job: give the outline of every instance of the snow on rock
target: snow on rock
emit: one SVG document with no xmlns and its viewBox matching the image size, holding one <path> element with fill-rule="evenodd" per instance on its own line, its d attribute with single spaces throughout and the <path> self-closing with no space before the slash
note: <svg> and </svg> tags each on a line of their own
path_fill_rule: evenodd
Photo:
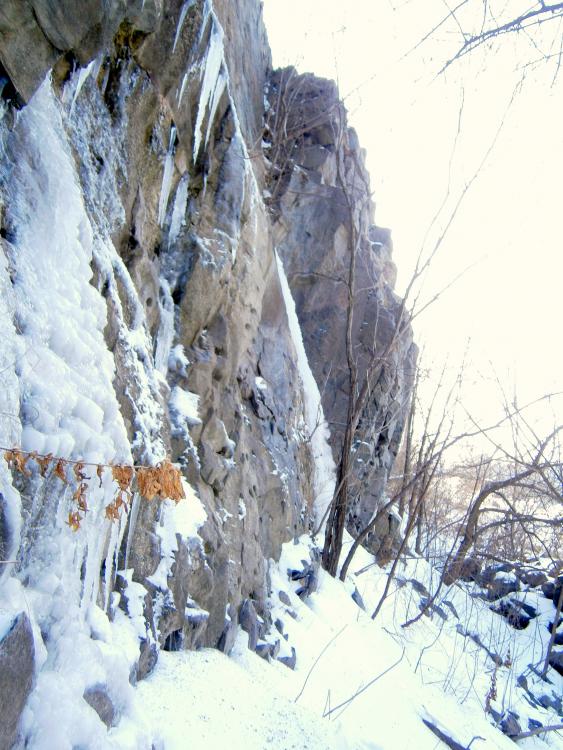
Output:
<svg viewBox="0 0 563 750">
<path fill-rule="evenodd" d="M 172 213 L 168 239 L 168 247 L 170 248 L 176 241 L 185 222 L 185 217 L 188 199 L 189 176 L 187 172 L 181 179 L 177 188 Z"/>
<path fill-rule="evenodd" d="M 174 421 L 178 428 L 182 427 L 183 422 L 189 427 L 201 424 L 201 420 L 198 413 L 198 408 L 199 396 L 191 392 L 187 391 L 179 386 L 175 386 L 172 390 L 169 403 L 170 408 L 173 414 Z"/>
<path fill-rule="evenodd" d="M 194 132 L 193 158 L 196 162 L 202 143 L 204 118 L 208 113 L 208 124 L 203 142 L 203 146 L 207 145 L 211 126 L 213 122 L 217 106 L 227 84 L 227 77 L 224 53 L 224 32 L 213 11 L 206 2 L 206 8 L 208 15 L 202 27 L 203 29 L 208 21 L 211 25 L 210 37 L 201 73 L 202 83 Z"/>
<path fill-rule="evenodd" d="M 174 153 L 176 142 L 176 129 L 173 125 L 170 130 L 168 150 L 165 158 L 158 212 L 158 223 L 162 228 L 166 215 L 166 211 L 171 189 L 174 166 Z"/>
<path fill-rule="evenodd" d="M 178 548 L 178 535 L 185 540 L 196 537 L 199 528 L 207 519 L 206 512 L 194 489 L 183 479 L 183 486 L 186 498 L 178 504 L 171 500 L 167 500 L 162 503 L 162 510 L 156 532 L 161 540 L 161 552 L 162 558 L 156 571 L 147 580 L 163 591 L 168 588 L 167 579 L 171 574 L 172 566 L 175 560 L 175 553 Z"/>
<path fill-rule="evenodd" d="M 131 352 L 150 352 L 141 307 L 126 271 L 108 237 L 100 233 L 106 219 L 92 224 L 80 191 L 70 146 L 66 139 L 63 114 L 47 80 L 22 112 L 6 147 L 12 166 L 8 191 L 11 224 L 18 227 L 8 251 L 14 275 L 13 294 L 4 298 L 2 315 L 14 314 L 18 322 L 17 335 L 5 325 L 10 344 L 2 350 L 13 355 L 20 388 L 22 424 L 21 443 L 23 449 L 93 462 L 132 463 L 131 447 L 114 389 L 115 363 L 103 336 L 107 321 L 106 302 L 91 282 L 94 258 L 111 281 L 118 273 L 136 305 L 131 328 L 121 327 Z M 111 524 L 105 517 L 105 507 L 115 497 L 115 486 L 107 469 L 100 481 L 89 482 L 87 494 L 88 509 L 76 534 L 66 525 L 73 491 L 43 493 L 42 486 L 60 479 L 35 480 L 32 504 L 28 498 L 26 518 L 33 526 L 32 542 L 20 550 L 21 574 L 26 580 L 25 593 L 16 579 L 2 580 L 0 621 L 22 610 L 29 614 L 34 632 L 37 676 L 22 718 L 22 729 L 28 748 L 116 747 L 96 713 L 81 695 L 93 685 L 102 685 L 117 717 L 126 712 L 133 692 L 128 676 L 138 655 L 139 633 L 117 620 L 112 626 L 97 602 L 110 606 L 110 592 L 124 523 Z M 158 415 L 152 394 L 157 390 L 149 372 L 135 354 L 129 361 L 139 368 L 139 414 L 143 414 L 147 434 L 153 434 Z M 2 497 L 9 502 L 7 517 L 13 516 L 10 555 L 17 553 L 19 501 L 3 461 L 0 468 Z M 177 526 L 191 532 L 195 524 L 193 517 L 179 520 Z M 3 436 L 4 441 L 17 442 L 17 428 Z M 161 459 L 164 450 L 153 441 L 151 450 Z"/>
<path fill-rule="evenodd" d="M 315 463 L 315 471 L 314 484 L 316 494 L 315 503 L 316 523 L 320 524 L 325 518 L 327 509 L 332 499 L 334 491 L 335 473 L 334 461 L 329 443 L 329 431 L 324 416 L 319 389 L 310 368 L 305 350 L 294 303 L 281 260 L 276 253 L 277 267 L 293 343 L 297 353 L 297 361 L 299 372 L 303 384 L 305 399 L 305 415 Z"/>
</svg>

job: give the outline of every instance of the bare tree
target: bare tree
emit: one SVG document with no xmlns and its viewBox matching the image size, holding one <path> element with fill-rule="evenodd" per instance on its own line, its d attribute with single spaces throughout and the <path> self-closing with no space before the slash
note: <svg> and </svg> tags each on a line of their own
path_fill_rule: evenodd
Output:
<svg viewBox="0 0 563 750">
<path fill-rule="evenodd" d="M 450 584 L 460 577 L 466 557 L 475 544 L 478 538 L 487 531 L 517 524 L 526 529 L 528 523 L 559 527 L 562 523 L 559 517 L 528 515 L 518 510 L 507 491 L 517 489 L 532 493 L 536 496 L 547 498 L 559 504 L 563 500 L 559 480 L 561 469 L 557 438 L 563 427 L 558 425 L 549 435 L 523 451 L 513 454 L 502 449 L 508 460 L 497 466 L 498 477 L 485 480 L 482 486 L 470 503 L 469 510 L 457 551 L 445 575 L 445 583 Z M 482 517 L 485 512 L 502 515 L 500 519 L 481 524 Z M 489 498 L 494 498 L 501 503 L 500 508 L 485 508 L 484 503 Z M 519 412 L 511 418 L 518 419 Z"/>
<path fill-rule="evenodd" d="M 556 75 L 560 67 L 563 51 L 563 38 L 561 22 L 563 18 L 563 3 L 552 3 L 536 0 L 527 6 L 519 6 L 516 14 L 512 4 L 490 0 L 462 0 L 454 7 L 449 9 L 423 38 L 417 46 L 448 26 L 453 26 L 461 38 L 461 42 L 454 54 L 449 57 L 440 72 L 442 72 L 455 62 L 480 48 L 486 47 L 500 41 L 507 35 L 518 34 L 529 42 L 537 59 L 531 59 L 527 64 L 552 60 L 556 65 Z"/>
</svg>

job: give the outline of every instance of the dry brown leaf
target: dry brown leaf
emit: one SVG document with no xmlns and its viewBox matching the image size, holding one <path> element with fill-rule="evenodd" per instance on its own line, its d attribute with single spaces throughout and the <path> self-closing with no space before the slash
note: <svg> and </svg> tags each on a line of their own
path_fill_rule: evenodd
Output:
<svg viewBox="0 0 563 750">
<path fill-rule="evenodd" d="M 84 472 L 84 463 L 81 461 L 78 462 L 73 465 L 73 470 L 76 480 L 79 482 L 83 482 L 87 478 Z"/>
<path fill-rule="evenodd" d="M 31 472 L 26 468 L 26 463 L 30 456 L 23 453 L 23 452 L 17 449 L 13 449 L 5 452 L 4 455 L 5 459 L 8 463 L 10 468 L 18 471 L 26 476 L 31 476 Z"/>
<path fill-rule="evenodd" d="M 44 456 L 35 455 L 34 458 L 37 463 L 39 467 L 40 473 L 42 477 L 45 477 L 48 469 L 53 460 L 53 455 L 50 453 Z"/>
<path fill-rule="evenodd" d="M 124 491 L 127 490 L 131 483 L 133 477 L 134 471 L 132 466 L 122 465 L 116 465 L 111 467 L 112 471 L 112 476 L 118 485 L 120 489 Z"/>
<path fill-rule="evenodd" d="M 182 486 L 180 471 L 172 465 L 170 461 L 166 459 L 155 467 L 142 467 L 137 470 L 137 481 L 140 494 L 149 501 L 156 497 L 162 500 L 168 498 L 178 502 L 186 496 Z"/>
<path fill-rule="evenodd" d="M 88 507 L 87 503 L 86 492 L 88 488 L 87 484 L 83 482 L 77 488 L 73 494 L 73 500 L 77 503 L 79 510 L 85 513 L 88 511 Z"/>
<path fill-rule="evenodd" d="M 151 500 L 160 493 L 160 484 L 158 480 L 157 471 L 157 467 L 142 467 L 138 469 L 136 474 L 138 487 L 140 494 L 147 500 Z"/>
<path fill-rule="evenodd" d="M 69 512 L 68 520 L 68 524 L 75 532 L 79 530 L 81 524 L 81 520 L 80 515 L 78 511 Z"/>
<path fill-rule="evenodd" d="M 161 485 L 162 489 L 160 494 L 164 497 L 174 500 L 176 503 L 185 498 L 185 494 L 183 488 L 181 480 L 181 474 L 179 470 L 172 465 L 170 461 L 166 460 L 160 464 Z"/>
<path fill-rule="evenodd" d="M 105 513 L 106 517 L 113 522 L 119 520 L 120 515 L 119 508 L 117 507 L 115 502 L 114 502 L 105 507 Z"/>
<path fill-rule="evenodd" d="M 66 475 L 66 469 L 67 463 L 63 458 L 59 458 L 55 466 L 54 473 L 63 483 L 68 484 L 68 481 Z"/>
<path fill-rule="evenodd" d="M 97 470 L 96 473 L 100 483 L 99 486 L 102 487 L 102 483 L 104 470 L 104 466 L 100 464 L 100 465 L 97 466 Z"/>
</svg>

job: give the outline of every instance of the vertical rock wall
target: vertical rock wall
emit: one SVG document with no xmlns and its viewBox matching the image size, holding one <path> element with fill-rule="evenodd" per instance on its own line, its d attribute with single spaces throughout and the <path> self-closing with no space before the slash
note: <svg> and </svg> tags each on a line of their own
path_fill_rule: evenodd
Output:
<svg viewBox="0 0 563 750">
<path fill-rule="evenodd" d="M 372 227 L 368 184 L 361 153 L 331 84 L 308 77 L 292 105 L 312 107 L 314 121 L 288 149 L 287 139 L 263 143 L 264 122 L 275 114 L 281 74 L 273 74 L 258 0 L 184 0 L 85 3 L 9 0 L 0 7 L 1 118 L 0 123 L 0 310 L 4 335 L 0 372 L 3 384 L 1 430 L 2 445 L 94 464 L 88 472 L 88 508 L 76 533 L 67 524 L 73 505 L 73 470 L 68 466 L 68 483 L 33 464 L 30 477 L 0 461 L 0 551 L 9 564 L 1 573 L 0 659 L 6 634 L 26 633 L 26 691 L 12 707 L 15 718 L 28 700 L 18 730 L 32 747 L 48 732 L 60 746 L 95 743 L 119 717 L 129 686 L 152 670 L 160 650 L 210 645 L 229 650 L 240 608 L 249 600 L 268 627 L 268 560 L 279 556 L 281 544 L 308 529 L 315 500 L 313 459 L 304 418 L 304 397 L 274 254 L 277 245 L 288 273 L 309 358 L 331 424 L 334 453 L 338 452 L 345 391 L 342 287 L 328 278 L 344 273 L 349 252 L 348 223 L 336 166 L 343 153 L 348 177 L 366 227 L 359 260 L 362 283 L 354 336 L 359 343 L 389 335 L 400 302 L 392 292 L 393 269 L 387 233 Z M 394 350 L 373 394 L 382 423 L 368 433 L 366 460 L 378 462 L 375 483 L 356 513 L 370 514 L 377 503 L 399 441 L 411 353 L 410 340 Z M 181 467 L 187 499 L 179 504 L 147 502 L 134 494 L 129 512 L 113 524 L 104 513 L 116 494 L 109 470 L 94 479 L 96 463 L 154 464 L 167 456 Z M 76 736 L 70 739 L 57 734 L 57 700 L 77 716 Z M 86 662 L 98 664 L 96 674 L 72 672 L 77 642 Z"/>
<path fill-rule="evenodd" d="M 352 307 L 352 355 L 358 367 L 358 392 L 369 374 L 374 382 L 362 416 L 354 447 L 357 499 L 348 516 L 350 532 L 363 529 L 379 505 L 401 439 L 414 372 L 416 351 L 402 301 L 393 291 L 397 271 L 391 259 L 392 244 L 389 230 L 373 225 L 374 209 L 364 155 L 354 131 L 348 127 L 346 114 L 334 83 L 308 74 L 299 76 L 293 68 L 275 71 L 269 82 L 268 138 L 270 164 L 268 174 L 269 201 L 275 218 L 277 246 L 284 263 L 294 299 L 311 368 L 321 391 L 324 412 L 329 424 L 334 457 L 337 463 L 348 412 L 350 372 L 346 349 L 347 308 Z M 349 297 L 350 252 L 356 253 L 354 285 Z M 371 539 L 371 548 L 377 552 L 378 538 Z"/>
</svg>

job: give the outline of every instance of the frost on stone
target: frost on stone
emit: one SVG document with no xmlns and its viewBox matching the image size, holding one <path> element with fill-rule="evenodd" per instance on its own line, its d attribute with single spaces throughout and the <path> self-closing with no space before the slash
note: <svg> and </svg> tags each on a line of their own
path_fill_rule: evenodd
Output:
<svg viewBox="0 0 563 750">
<path fill-rule="evenodd" d="M 160 319 L 160 326 L 156 337 L 155 368 L 159 371 L 161 375 L 165 376 L 168 370 L 168 363 L 174 337 L 174 304 L 171 293 L 169 284 L 164 278 L 160 278 L 160 285 L 159 303 Z"/>
<path fill-rule="evenodd" d="M 166 211 L 171 188 L 174 165 L 174 156 L 176 137 L 176 130 L 175 126 L 171 126 L 169 138 L 169 143 L 164 165 L 161 189 L 159 200 L 158 217 L 158 224 L 162 228 L 166 215 Z"/>
<path fill-rule="evenodd" d="M 187 172 L 181 179 L 177 188 L 172 213 L 168 239 L 168 247 L 170 248 L 176 241 L 185 222 L 188 198 L 189 176 Z"/>
<path fill-rule="evenodd" d="M 176 30 L 172 52 L 173 54 L 176 50 L 176 48 L 181 35 L 186 17 L 188 11 L 194 4 L 196 0 L 186 0 L 183 5 L 180 14 Z"/>
<path fill-rule="evenodd" d="M 176 385 L 172 390 L 169 402 L 169 406 L 172 413 L 174 424 L 178 430 L 182 430 L 186 425 L 190 427 L 198 425 L 202 423 L 198 410 L 199 396 Z"/>
<path fill-rule="evenodd" d="M 227 84 L 227 76 L 224 55 L 224 35 L 223 30 L 216 18 L 214 11 L 211 10 L 202 27 L 208 22 L 212 25 L 209 42 L 202 65 L 202 70 L 200 74 L 203 78 L 197 108 L 197 115 L 194 130 L 193 160 L 196 161 L 202 144 L 203 126 L 206 114 L 208 118 L 208 124 L 202 146 L 206 146 L 218 104 Z"/>
<path fill-rule="evenodd" d="M 304 390 L 304 400 L 305 416 L 315 464 L 314 478 L 315 501 L 314 506 L 317 523 L 321 521 L 333 497 L 335 477 L 335 467 L 331 449 L 329 443 L 329 431 L 324 417 L 319 390 L 309 365 L 296 312 L 294 303 L 281 260 L 276 252 L 277 266 L 292 340 L 297 354 L 297 364 Z"/>
</svg>

